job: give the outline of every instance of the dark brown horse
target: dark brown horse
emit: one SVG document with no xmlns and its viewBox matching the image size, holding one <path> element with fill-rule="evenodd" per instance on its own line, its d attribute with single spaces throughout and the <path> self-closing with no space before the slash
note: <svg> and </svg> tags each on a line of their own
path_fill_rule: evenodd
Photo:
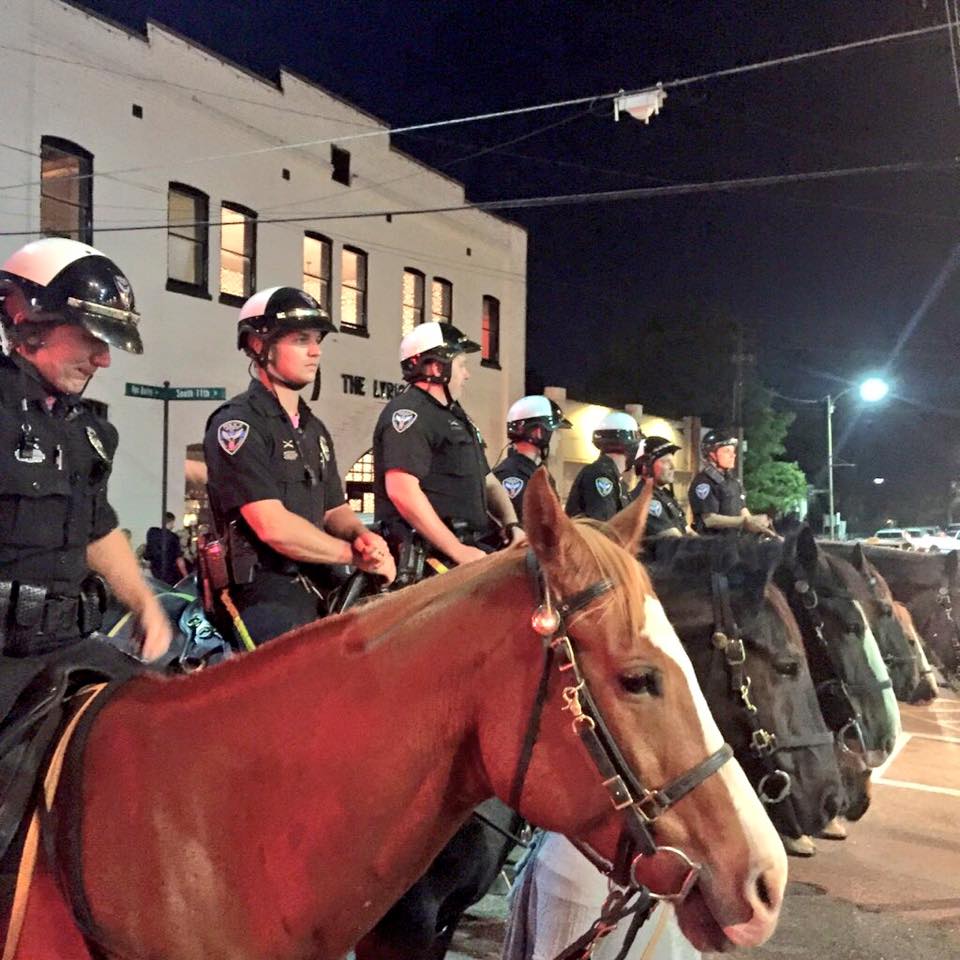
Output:
<svg viewBox="0 0 960 960">
<path fill-rule="evenodd" d="M 578 839 L 604 858 L 614 861 L 631 807 L 616 811 L 581 738 L 591 729 L 578 711 L 589 691 L 627 770 L 657 788 L 702 767 L 705 758 L 722 755 L 722 740 L 681 646 L 634 556 L 595 530 L 567 519 L 542 470 L 530 483 L 524 505 L 530 545 L 555 603 L 576 607 L 564 620 L 585 685 L 570 685 L 570 672 L 543 674 L 545 648 L 530 622 L 539 594 L 522 549 L 509 550 L 276 640 L 249 655 L 184 678 L 132 680 L 100 713 L 86 742 L 76 804 L 57 809 L 61 840 L 74 852 L 53 867 L 84 898 L 71 904 L 101 955 L 115 960 L 338 960 L 417 878 L 478 802 L 492 795 L 510 798 L 541 674 L 548 678 L 544 708 L 517 807 L 528 820 Z M 786 862 L 779 840 L 739 765 L 731 760 L 659 815 L 648 807 L 660 853 L 632 863 L 639 881 L 663 888 L 679 862 L 663 845 L 675 846 L 699 866 L 696 884 L 677 909 L 684 932 L 701 950 L 760 944 L 775 928 L 785 884 Z M 31 895 L 17 960 L 89 960 L 90 953 L 45 865 Z M 645 525 L 647 497 L 617 520 L 619 539 L 635 548 Z"/>
</svg>

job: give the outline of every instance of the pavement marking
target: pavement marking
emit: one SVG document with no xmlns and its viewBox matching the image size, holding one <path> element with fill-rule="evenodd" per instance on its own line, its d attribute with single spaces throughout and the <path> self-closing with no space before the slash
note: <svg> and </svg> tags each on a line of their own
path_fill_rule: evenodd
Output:
<svg viewBox="0 0 960 960">
<path fill-rule="evenodd" d="M 912 733 L 911 736 L 921 739 L 956 744 L 960 744 L 960 737 L 955 737 L 943 735 L 923 733 Z"/>
<path fill-rule="evenodd" d="M 883 778 L 875 778 L 872 783 L 883 786 L 888 786 L 953 797 L 960 798 L 960 789 L 941 787 L 898 780 L 894 780 Z"/>
<path fill-rule="evenodd" d="M 883 774 L 896 759 L 915 734 L 901 731 L 891 753 L 885 761 L 873 770 L 871 778 L 874 782 L 879 782 Z"/>
</svg>

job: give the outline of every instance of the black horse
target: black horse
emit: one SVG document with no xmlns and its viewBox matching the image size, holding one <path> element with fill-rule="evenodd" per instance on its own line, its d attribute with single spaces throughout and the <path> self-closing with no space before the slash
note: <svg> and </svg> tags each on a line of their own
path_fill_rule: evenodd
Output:
<svg viewBox="0 0 960 960">
<path fill-rule="evenodd" d="M 821 552 L 808 527 L 787 538 L 782 561 L 775 574 L 775 581 L 783 589 L 800 626 L 810 668 L 824 720 L 836 736 L 836 748 L 848 801 L 845 817 L 855 821 L 864 815 L 870 804 L 870 772 L 891 754 L 900 730 L 899 715 L 888 672 L 862 607 L 847 586 L 853 573 L 843 559 Z"/>
<path fill-rule="evenodd" d="M 757 791 L 780 834 L 791 837 L 817 833 L 844 809 L 845 797 L 834 750 L 834 737 L 823 721 L 806 660 L 800 630 L 782 592 L 769 581 L 781 559 L 782 545 L 743 538 L 714 537 L 698 539 L 661 539 L 649 547 L 655 561 L 648 566 L 659 599 L 687 651 L 717 724 Z"/>
<path fill-rule="evenodd" d="M 863 555 L 874 565 L 889 585 L 894 597 L 906 606 L 912 617 L 918 633 L 927 645 L 931 658 L 942 671 L 947 682 L 956 689 L 960 689 L 960 558 L 956 551 L 945 553 L 922 553 L 868 545 L 862 545 Z M 831 549 L 845 550 L 852 554 L 856 546 L 835 547 L 831 544 Z"/>
</svg>

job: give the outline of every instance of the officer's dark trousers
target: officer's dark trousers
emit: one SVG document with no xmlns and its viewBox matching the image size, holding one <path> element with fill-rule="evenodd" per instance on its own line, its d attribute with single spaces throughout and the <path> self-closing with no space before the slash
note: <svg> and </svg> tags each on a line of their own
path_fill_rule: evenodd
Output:
<svg viewBox="0 0 960 960">
<path fill-rule="evenodd" d="M 323 601 L 313 592 L 306 589 L 300 580 L 287 575 L 265 572 L 260 572 L 253 584 L 231 588 L 231 595 L 254 642 L 258 646 L 297 627 L 313 621 L 324 615 Z M 236 631 L 231 629 L 225 636 L 231 636 L 237 644 Z"/>
</svg>

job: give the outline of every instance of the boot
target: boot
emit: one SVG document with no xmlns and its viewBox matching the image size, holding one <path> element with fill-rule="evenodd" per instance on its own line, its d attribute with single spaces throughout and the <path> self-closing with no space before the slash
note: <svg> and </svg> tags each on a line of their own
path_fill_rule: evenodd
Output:
<svg viewBox="0 0 960 960">
<path fill-rule="evenodd" d="M 783 836 L 781 838 L 785 849 L 788 855 L 800 857 L 811 857 L 815 855 L 817 849 L 813 840 L 808 835 L 804 835 L 798 838 L 794 838 Z"/>
<path fill-rule="evenodd" d="M 818 835 L 821 838 L 833 840 L 843 840 L 847 838 L 847 830 L 841 817 L 834 817 L 823 829 Z"/>
</svg>

